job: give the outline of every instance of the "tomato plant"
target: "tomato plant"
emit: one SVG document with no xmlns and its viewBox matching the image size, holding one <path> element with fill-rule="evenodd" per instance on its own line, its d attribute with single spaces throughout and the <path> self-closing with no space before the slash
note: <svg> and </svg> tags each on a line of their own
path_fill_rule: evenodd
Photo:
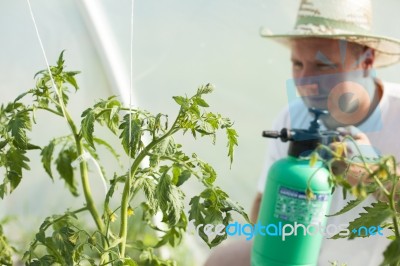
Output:
<svg viewBox="0 0 400 266">
<path fill-rule="evenodd" d="M 84 198 L 85 204 L 79 209 L 62 212 L 45 218 L 22 258 L 29 265 L 175 265 L 174 261 L 160 258 L 156 249 L 168 244 L 173 247 L 179 245 L 190 221 L 195 224 L 220 223 L 227 225 L 232 218 L 232 212 L 237 212 L 248 220 L 243 208 L 231 200 L 223 190 L 214 184 L 217 174 L 211 165 L 203 161 L 195 154 L 187 155 L 172 137 L 179 132 L 191 134 L 194 138 L 208 136 L 215 142 L 218 130 L 225 130 L 229 158 L 232 162 L 238 135 L 232 127 L 233 123 L 221 115 L 207 111 L 210 105 L 203 98 L 213 90 L 210 84 L 200 87 L 192 97 L 182 96 L 173 97 L 179 108 L 178 114 L 172 122 L 167 115 L 161 114 L 154 115 L 144 110 L 126 107 L 114 96 L 100 101 L 83 111 L 79 125 L 72 119 L 68 107 L 70 90 L 79 90 L 75 77 L 79 72 L 66 70 L 62 51 L 56 64 L 50 67 L 51 72 L 44 70 L 37 73 L 35 87 L 20 95 L 12 102 L 0 106 L 0 167 L 5 168 L 5 177 L 0 186 L 0 197 L 4 198 L 18 187 L 29 170 L 29 157 L 31 152 L 40 152 L 43 169 L 53 181 L 58 175 L 63 179 L 72 195 Z M 110 180 L 104 202 L 94 202 L 88 175 L 87 158 L 99 159 L 98 148 L 102 146 L 118 159 L 119 155 L 112 145 L 96 135 L 95 124 L 108 128 L 120 142 L 131 163 L 127 171 L 115 174 Z M 48 112 L 65 120 L 70 132 L 68 136 L 53 136 L 45 147 L 37 146 L 28 136 L 35 122 L 35 112 Z M 140 238 L 128 239 L 129 221 L 138 216 L 135 221 L 145 224 L 148 230 L 158 232 L 155 243 L 149 243 Z M 185 194 L 181 186 L 190 178 L 195 178 L 203 187 L 203 192 L 191 198 L 189 213 L 185 212 L 184 204 Z M 0 226 L 0 263 L 12 266 L 16 251 L 8 242 Z M 199 235 L 210 247 L 217 245 L 226 238 L 226 234 L 210 239 L 204 234 Z M 89 213 L 92 221 L 92 226 L 80 222 L 84 213 Z M 153 217 L 161 214 L 161 222 L 156 223 Z M 82 188 L 81 193 L 77 185 L 79 181 Z M 115 193 L 120 188 L 123 192 Z M 140 192 L 145 196 L 139 197 Z"/>
</svg>

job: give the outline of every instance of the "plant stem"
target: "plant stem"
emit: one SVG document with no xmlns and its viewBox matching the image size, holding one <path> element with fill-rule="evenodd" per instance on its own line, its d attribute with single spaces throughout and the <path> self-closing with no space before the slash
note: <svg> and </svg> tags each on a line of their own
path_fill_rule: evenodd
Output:
<svg viewBox="0 0 400 266">
<path fill-rule="evenodd" d="M 94 220 L 98 229 L 101 233 L 105 234 L 105 227 L 103 222 L 101 219 L 95 206 L 90 187 L 88 175 L 88 171 L 86 162 L 82 161 L 80 164 L 80 170 L 82 186 L 86 202 L 86 205 Z M 77 148 L 78 156 L 81 156 L 83 153 L 83 147 L 82 143 L 80 139 L 75 138 Z"/>
<path fill-rule="evenodd" d="M 100 217 L 96 208 L 94 202 L 91 192 L 90 185 L 88 177 L 88 171 L 86 162 L 82 161 L 80 164 L 80 169 L 81 179 L 84 195 L 86 201 L 87 207 L 93 218 L 99 231 L 103 234 L 105 234 L 105 227 L 103 222 Z M 63 101 L 62 97 L 61 92 L 57 91 L 58 96 L 59 104 L 61 108 L 63 115 L 67 121 L 68 124 L 74 137 L 78 155 L 78 157 L 83 155 L 84 151 L 82 141 L 78 131 Z M 59 90 L 56 86 L 55 90 Z"/>
<path fill-rule="evenodd" d="M 39 109 L 45 110 L 50 112 L 56 115 L 63 117 L 63 114 L 57 111 L 50 108 L 44 107 L 36 107 Z"/>
<path fill-rule="evenodd" d="M 145 158 L 151 149 L 168 137 L 175 133 L 180 129 L 175 127 L 181 115 L 182 111 L 181 109 L 174 123 L 169 131 L 159 138 L 154 140 L 147 145 L 139 154 L 132 164 L 131 168 L 130 173 L 126 179 L 123 191 L 121 202 L 121 220 L 119 237 L 121 238 L 120 249 L 120 256 L 125 257 L 127 233 L 128 216 L 127 213 L 129 203 L 130 195 L 130 190 L 131 178 L 128 178 L 134 176 L 143 159 Z"/>
<path fill-rule="evenodd" d="M 398 185 L 397 168 L 397 166 L 395 158 L 392 156 L 391 155 L 392 164 L 393 162 L 394 173 L 393 182 L 390 195 L 390 202 L 389 200 L 390 206 L 393 212 L 392 219 L 395 233 L 396 239 L 400 239 L 400 236 L 398 224 L 397 213 L 395 203 L 395 198 L 396 189 Z"/>
</svg>

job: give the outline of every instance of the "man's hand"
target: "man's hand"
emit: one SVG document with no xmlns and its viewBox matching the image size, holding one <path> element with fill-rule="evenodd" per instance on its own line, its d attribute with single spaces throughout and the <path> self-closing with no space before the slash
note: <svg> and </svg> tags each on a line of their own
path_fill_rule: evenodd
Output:
<svg viewBox="0 0 400 266">
<path fill-rule="evenodd" d="M 350 185 L 354 186 L 361 182 L 371 182 L 366 180 L 369 175 L 362 163 L 361 156 L 367 159 L 367 162 L 371 163 L 371 159 L 375 159 L 379 157 L 375 150 L 372 146 L 367 135 L 352 125 L 351 127 L 341 128 L 336 129 L 341 133 L 342 142 L 333 142 L 330 146 L 333 151 L 346 158 L 352 160 L 353 160 L 357 163 L 348 165 L 344 160 L 337 160 L 332 163 L 332 170 L 335 175 L 346 173 L 346 178 Z M 353 141 L 347 138 L 350 137 L 355 141 Z M 370 165 L 372 167 L 374 166 Z"/>
<path fill-rule="evenodd" d="M 367 167 L 373 172 L 377 170 L 379 166 L 379 164 L 373 161 L 380 157 L 372 146 L 366 134 L 354 127 L 348 127 L 346 128 L 338 128 L 338 130 L 341 134 L 343 142 L 335 142 L 330 145 L 331 149 L 338 154 L 339 153 L 345 158 L 352 160 L 355 163 L 349 164 L 343 160 L 336 160 L 331 164 L 332 172 L 336 175 L 346 174 L 345 176 L 349 184 L 353 187 L 355 187 L 360 184 L 366 184 L 374 182 L 374 179 L 370 175 L 366 168 Z M 387 197 L 379 190 L 373 194 L 377 200 L 383 201 L 387 201 Z M 391 191 L 392 185 L 386 185 L 385 187 L 387 191 Z M 354 141 L 346 140 L 346 136 L 351 136 Z M 395 174 L 400 175 L 400 170 L 397 166 Z M 367 165 L 364 165 L 364 161 L 360 158 L 363 156 Z M 395 200 L 399 200 L 397 196 Z"/>
</svg>

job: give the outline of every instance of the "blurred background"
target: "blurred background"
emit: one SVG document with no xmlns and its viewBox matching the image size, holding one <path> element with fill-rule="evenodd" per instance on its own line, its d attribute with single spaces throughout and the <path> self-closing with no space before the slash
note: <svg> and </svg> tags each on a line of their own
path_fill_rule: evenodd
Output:
<svg viewBox="0 0 400 266">
<path fill-rule="evenodd" d="M 266 140 L 261 137 L 261 131 L 270 127 L 274 118 L 287 102 L 285 83 L 291 77 L 289 51 L 280 45 L 259 37 L 260 26 L 268 26 L 273 32 L 282 33 L 289 31 L 293 26 L 299 1 L 291 0 L 202 0 L 194 1 L 172 0 L 136 0 L 134 8 L 133 59 L 133 104 L 154 113 L 163 112 L 174 118 L 178 108 L 171 96 L 193 94 L 201 84 L 212 83 L 217 90 L 207 98 L 212 110 L 232 119 L 239 134 L 239 145 L 236 149 L 234 163 L 230 169 L 224 136 L 218 137 L 216 147 L 208 141 L 193 142 L 188 136 L 177 139 L 184 144 L 186 153 L 194 152 L 217 169 L 218 176 L 217 183 L 249 213 L 257 188 L 257 182 L 263 168 L 263 160 L 267 147 Z M 74 117 L 78 122 L 82 111 L 101 98 L 117 95 L 128 103 L 129 97 L 131 0 L 59 0 L 55 1 L 31 0 L 32 7 L 49 61 L 54 64 L 62 50 L 66 50 L 65 57 L 68 69 L 82 72 L 77 78 L 81 88 L 72 98 L 70 106 Z M 46 67 L 35 32 L 26 0 L 0 0 L 0 93 L 0 102 L 4 103 L 12 100 L 21 93 L 35 85 L 34 74 Z M 25 174 L 24 180 L 14 193 L 0 201 L 0 219 L 6 216 L 23 215 L 24 219 L 16 221 L 10 226 L 12 233 L 11 240 L 34 232 L 46 216 L 73 206 L 82 206 L 83 202 L 70 196 L 61 180 L 52 181 L 44 172 L 37 152 L 32 152 L 31 172 Z M 400 23 L 397 13 L 400 7 L 400 2 L 393 0 L 374 0 L 374 32 L 400 39 L 400 30 L 392 25 Z M 35 144 L 46 145 L 51 137 L 64 135 L 68 129 L 62 120 L 52 120 L 48 115 L 38 114 L 38 121 L 30 137 Z M 210 251 L 195 235 L 188 245 L 200 266 Z M 378 70 L 378 76 L 389 81 L 400 82 L 400 65 Z M 91 178 L 95 197 L 102 198 L 104 194 L 101 182 L 94 172 Z M 116 164 L 110 160 L 105 160 L 106 171 L 112 173 Z M 392 23 L 388 25 L 388 16 Z"/>
</svg>

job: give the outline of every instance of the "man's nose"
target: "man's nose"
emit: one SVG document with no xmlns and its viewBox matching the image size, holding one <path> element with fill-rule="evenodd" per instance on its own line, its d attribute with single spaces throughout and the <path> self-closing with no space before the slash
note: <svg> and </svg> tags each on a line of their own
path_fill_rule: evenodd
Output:
<svg viewBox="0 0 400 266">
<path fill-rule="evenodd" d="M 302 70 L 297 76 L 295 79 L 295 83 L 298 91 L 303 97 L 306 96 L 317 96 L 321 93 L 319 83 L 320 85 L 320 77 L 314 74 L 316 73 L 311 69 L 306 67 L 302 69 Z"/>
</svg>

